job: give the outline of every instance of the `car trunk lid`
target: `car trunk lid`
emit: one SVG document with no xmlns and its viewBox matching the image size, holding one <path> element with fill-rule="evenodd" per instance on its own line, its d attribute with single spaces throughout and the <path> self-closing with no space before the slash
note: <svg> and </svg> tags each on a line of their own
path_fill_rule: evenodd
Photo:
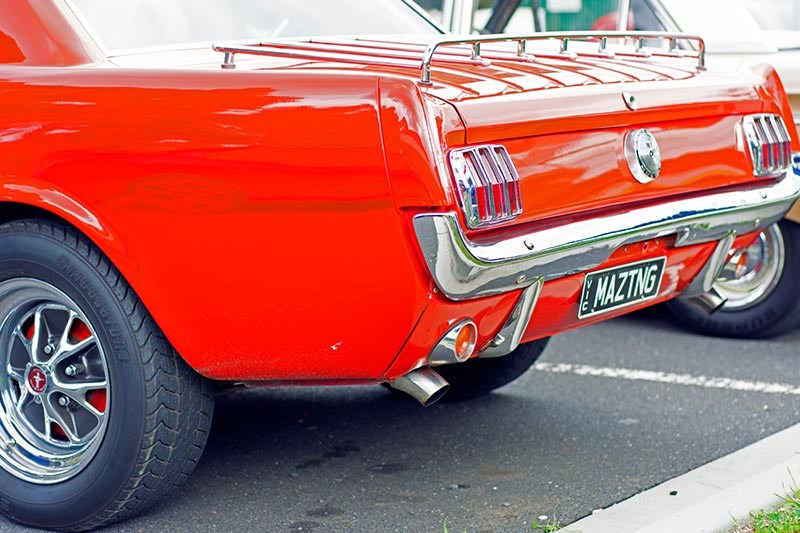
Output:
<svg viewBox="0 0 800 533">
<path fill-rule="evenodd" d="M 428 45 L 425 41 L 381 38 L 348 39 L 339 37 L 217 48 L 226 53 L 224 63 L 241 70 L 276 70 L 361 73 L 412 80 L 422 93 L 450 104 L 457 112 L 464 125 L 464 140 L 467 145 L 488 143 L 505 145 L 519 174 L 524 209 L 516 223 L 570 216 L 637 203 L 661 201 L 668 196 L 690 195 L 703 191 L 743 185 L 756 181 L 740 130 L 742 115 L 777 111 L 777 103 L 766 100 L 760 88 L 765 80 L 752 72 L 733 76 L 704 71 L 695 53 L 650 54 L 637 47 L 623 57 L 596 53 L 597 42 L 580 44 L 594 51 L 586 54 L 561 51 L 558 39 L 544 42 L 542 49 L 530 48 L 526 57 L 517 56 L 513 47 L 506 44 L 485 47 L 476 61 L 472 45 L 445 47 L 432 56 L 430 83 L 423 83 L 423 56 Z M 648 129 L 661 148 L 662 170 L 657 180 L 643 184 L 634 179 L 625 154 L 625 136 L 637 129 Z M 217 69 L 224 56 L 214 55 Z M 201 63 L 198 55 L 193 68 Z"/>
</svg>

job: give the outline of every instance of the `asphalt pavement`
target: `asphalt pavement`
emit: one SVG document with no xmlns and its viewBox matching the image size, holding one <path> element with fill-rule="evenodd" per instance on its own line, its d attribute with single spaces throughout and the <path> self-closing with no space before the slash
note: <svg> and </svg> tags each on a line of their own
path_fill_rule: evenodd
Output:
<svg viewBox="0 0 800 533">
<path fill-rule="evenodd" d="M 424 407 L 379 387 L 257 389 L 219 395 L 213 429 L 204 457 L 187 486 L 143 516 L 110 528 L 114 531 L 361 532 L 406 531 L 449 532 L 532 532 L 532 522 L 555 516 L 562 526 L 800 422 L 800 331 L 773 340 L 743 341 L 707 338 L 684 332 L 656 309 L 569 332 L 554 338 L 535 368 L 510 385 L 480 400 Z M 0 518 L 1 532 L 23 531 Z"/>
</svg>

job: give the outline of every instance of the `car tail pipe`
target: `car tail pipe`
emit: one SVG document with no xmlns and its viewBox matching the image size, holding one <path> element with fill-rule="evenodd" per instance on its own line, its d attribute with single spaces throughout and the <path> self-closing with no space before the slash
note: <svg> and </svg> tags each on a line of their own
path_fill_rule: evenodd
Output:
<svg viewBox="0 0 800 533">
<path fill-rule="evenodd" d="M 440 399 L 448 390 L 450 386 L 446 380 L 439 374 L 429 367 L 421 367 L 393 380 L 389 381 L 389 385 L 395 389 L 407 393 L 426 407 L 431 405 Z"/>
<path fill-rule="evenodd" d="M 711 315 L 720 308 L 727 302 L 727 298 L 723 297 L 713 286 L 709 291 L 700 295 L 688 298 L 682 298 L 680 300 L 707 315 Z"/>
</svg>

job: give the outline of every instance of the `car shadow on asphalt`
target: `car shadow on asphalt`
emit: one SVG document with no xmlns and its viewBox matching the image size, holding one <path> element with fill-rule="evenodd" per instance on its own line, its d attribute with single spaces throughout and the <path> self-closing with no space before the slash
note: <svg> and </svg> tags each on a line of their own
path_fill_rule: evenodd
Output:
<svg viewBox="0 0 800 533">
<path fill-rule="evenodd" d="M 192 518 L 194 531 L 384 531 L 382 524 L 397 524 L 396 530 L 441 531 L 444 517 L 453 531 L 530 531 L 531 518 L 557 510 L 562 521 L 575 520 L 596 506 L 610 504 L 748 443 L 755 438 L 729 429 L 741 426 L 758 407 L 768 433 L 786 425 L 769 417 L 781 410 L 761 411 L 761 398 L 741 399 L 739 410 L 730 410 L 731 393 L 708 394 L 704 389 L 675 389 L 665 385 L 579 378 L 532 372 L 510 386 L 473 401 L 437 404 L 425 409 L 406 396 L 377 386 L 268 388 L 233 391 L 217 394 L 214 424 L 205 453 L 187 485 L 145 516 L 119 526 L 121 532 L 146 530 L 181 531 L 174 526 Z M 611 321 L 605 328 L 658 331 L 664 334 L 681 330 L 661 310 L 651 310 Z M 704 429 L 699 436 L 685 430 L 688 413 L 697 413 L 698 407 L 723 414 L 697 424 Z M 570 357 L 584 345 L 565 337 L 563 345 Z M 701 443 L 722 442 L 705 455 L 694 452 Z M 774 341 L 797 343 L 800 331 Z M 650 459 L 630 460 L 636 448 L 642 456 Z M 598 342 L 597 337 L 588 334 L 587 347 Z M 596 479 L 603 489 L 597 490 L 587 479 Z M 587 473 L 587 463 L 596 469 L 594 474 Z"/>
<path fill-rule="evenodd" d="M 355 387 L 301 387 L 254 389 L 217 394 L 213 429 L 202 459 L 185 490 L 179 491 L 144 517 L 131 523 L 132 527 L 175 524 L 175 516 L 200 507 L 213 516 L 206 519 L 223 521 L 246 514 L 277 513 L 260 519 L 261 524 L 279 519 L 285 522 L 277 531 L 290 530 L 316 531 L 322 522 L 323 530 L 366 530 L 350 521 L 361 511 L 378 516 L 400 504 L 432 509 L 438 491 L 443 497 L 468 490 L 478 477 L 486 480 L 486 491 L 499 483 L 529 475 L 509 467 L 522 452 L 527 456 L 560 447 L 549 439 L 552 416 L 524 417 L 524 429 L 520 422 L 525 412 L 548 410 L 539 399 L 497 392 L 477 400 L 421 407 L 415 400 L 375 385 Z M 517 518 L 498 500 L 493 507 L 498 516 L 486 515 L 494 524 Z M 541 442 L 530 441 L 530 433 L 542 435 Z M 263 529 L 241 525 L 242 532 Z M 252 505 L 265 509 L 253 512 Z"/>
</svg>

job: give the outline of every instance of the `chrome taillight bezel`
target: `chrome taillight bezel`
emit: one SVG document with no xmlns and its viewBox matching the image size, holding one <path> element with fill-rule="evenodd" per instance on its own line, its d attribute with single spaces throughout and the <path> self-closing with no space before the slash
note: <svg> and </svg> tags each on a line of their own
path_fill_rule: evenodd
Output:
<svg viewBox="0 0 800 533">
<path fill-rule="evenodd" d="M 452 150 L 449 155 L 450 164 L 458 191 L 458 195 L 468 228 L 474 229 L 514 220 L 522 211 L 522 201 L 519 176 L 505 147 L 501 145 L 480 145 Z"/>
<path fill-rule="evenodd" d="M 743 118 L 742 127 L 752 161 L 754 176 L 765 177 L 780 175 L 788 171 L 792 165 L 791 137 L 781 116 L 776 114 L 753 114 Z"/>
</svg>

